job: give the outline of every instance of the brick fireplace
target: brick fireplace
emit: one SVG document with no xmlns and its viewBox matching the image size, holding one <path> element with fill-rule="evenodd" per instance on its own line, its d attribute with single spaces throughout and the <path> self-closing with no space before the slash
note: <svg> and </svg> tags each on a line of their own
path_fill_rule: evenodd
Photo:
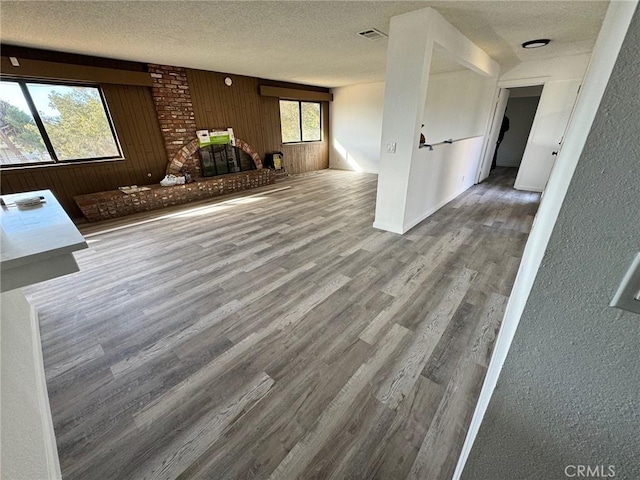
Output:
<svg viewBox="0 0 640 480">
<path fill-rule="evenodd" d="M 166 170 L 167 174 L 177 174 L 186 171 L 197 177 L 201 175 L 200 161 L 197 155 L 199 148 L 198 143 L 198 139 L 194 138 L 177 151 L 169 163 Z M 253 161 L 256 169 L 262 169 L 262 160 L 256 151 L 246 142 L 241 139 L 236 138 L 235 143 L 237 147 L 249 155 Z"/>
<path fill-rule="evenodd" d="M 176 156 L 183 165 L 188 164 L 194 169 L 190 173 L 196 176 L 200 176 L 199 162 L 195 160 L 194 155 L 197 151 L 197 141 L 195 149 L 185 148 L 195 136 L 196 126 L 195 115 L 185 68 L 161 65 L 149 64 L 148 69 L 152 78 L 152 95 L 165 145 L 167 156 L 171 164 Z"/>
<path fill-rule="evenodd" d="M 262 161 L 259 155 L 248 142 L 236 137 L 235 142 L 236 147 L 247 153 L 257 169 L 213 177 L 203 178 L 198 151 L 199 147 L 196 131 L 196 123 L 193 105 L 185 68 L 161 65 L 149 64 L 148 69 L 153 80 L 152 95 L 168 158 L 166 173 L 171 174 L 189 173 L 196 181 L 190 184 L 165 187 L 155 184 L 147 190 L 128 194 L 115 190 L 75 196 L 73 197 L 85 217 L 90 221 L 98 221 L 120 217 L 131 214 L 204 199 L 228 193 L 267 185 L 275 183 L 275 173 L 271 170 L 262 168 Z"/>
</svg>

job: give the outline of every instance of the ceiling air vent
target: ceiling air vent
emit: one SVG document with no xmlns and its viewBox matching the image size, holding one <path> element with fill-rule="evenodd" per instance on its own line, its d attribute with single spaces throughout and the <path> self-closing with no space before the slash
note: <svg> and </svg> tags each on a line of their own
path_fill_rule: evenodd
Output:
<svg viewBox="0 0 640 480">
<path fill-rule="evenodd" d="M 388 36 L 387 35 L 380 31 L 374 28 L 372 28 L 360 32 L 357 34 L 369 40 L 376 40 L 381 38 L 385 38 Z"/>
</svg>

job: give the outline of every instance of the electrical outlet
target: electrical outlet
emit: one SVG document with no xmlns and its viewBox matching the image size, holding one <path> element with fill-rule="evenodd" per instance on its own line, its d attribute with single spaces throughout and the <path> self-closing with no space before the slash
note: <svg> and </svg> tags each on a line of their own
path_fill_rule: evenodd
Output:
<svg viewBox="0 0 640 480">
<path fill-rule="evenodd" d="M 386 148 L 386 152 L 389 153 L 396 153 L 396 143 L 394 142 L 390 143 L 387 143 Z"/>
</svg>

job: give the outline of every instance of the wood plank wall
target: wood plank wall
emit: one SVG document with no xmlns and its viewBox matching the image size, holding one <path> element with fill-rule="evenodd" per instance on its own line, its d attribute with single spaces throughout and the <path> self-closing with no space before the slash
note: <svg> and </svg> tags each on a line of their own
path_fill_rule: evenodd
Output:
<svg viewBox="0 0 640 480">
<path fill-rule="evenodd" d="M 126 160 L 116 162 L 88 163 L 65 166 L 61 165 L 0 171 L 0 192 L 4 194 L 43 189 L 51 189 L 71 217 L 78 218 L 82 216 L 72 197 L 76 195 L 115 189 L 124 185 L 158 183 L 164 175 L 168 160 L 150 89 L 146 87 L 102 84 L 103 89 Z M 262 157 L 268 152 L 283 151 L 286 170 L 292 174 L 328 168 L 328 142 L 329 110 L 327 102 L 323 102 L 323 141 L 318 143 L 282 145 L 281 140 L 278 98 L 259 96 L 259 84 L 322 91 L 328 89 L 200 70 L 187 70 L 198 128 L 233 127 L 237 136 L 250 143 Z M 2 54 L 38 60 L 105 67 L 136 71 L 146 71 L 146 64 L 2 45 Z M 234 81 L 232 87 L 226 87 L 223 80 L 230 75 Z"/>
<path fill-rule="evenodd" d="M 328 139 L 329 113 L 328 102 L 322 102 L 323 141 L 305 144 L 297 144 L 283 145 L 281 141 L 279 99 L 275 97 L 260 96 L 259 85 L 286 86 L 292 88 L 311 89 L 311 87 L 272 81 L 251 77 L 199 70 L 187 69 L 187 76 L 191 94 L 197 127 L 199 129 L 232 127 L 236 136 L 246 141 L 264 158 L 265 154 L 277 151 L 283 152 L 285 167 L 288 173 L 293 174 L 328 168 Z M 226 76 L 232 77 L 233 83 L 229 88 L 223 83 Z M 316 92 L 328 90 L 315 87 Z"/>
</svg>

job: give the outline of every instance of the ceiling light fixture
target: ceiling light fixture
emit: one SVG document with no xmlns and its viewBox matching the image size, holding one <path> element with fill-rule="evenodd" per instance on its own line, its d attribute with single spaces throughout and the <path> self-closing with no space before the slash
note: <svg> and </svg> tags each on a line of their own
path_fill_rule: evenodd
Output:
<svg viewBox="0 0 640 480">
<path fill-rule="evenodd" d="M 548 45 L 550 43 L 550 39 L 535 39 L 537 40 L 532 40 L 522 43 L 522 48 L 528 49 L 537 48 L 543 47 Z"/>
</svg>

